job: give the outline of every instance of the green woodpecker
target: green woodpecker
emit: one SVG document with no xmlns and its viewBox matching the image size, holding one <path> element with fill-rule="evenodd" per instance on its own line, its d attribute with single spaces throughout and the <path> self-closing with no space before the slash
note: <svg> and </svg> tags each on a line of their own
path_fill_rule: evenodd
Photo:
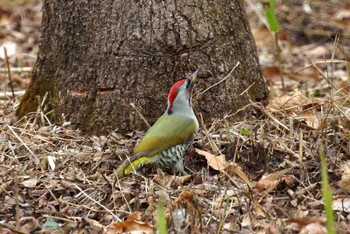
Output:
<svg viewBox="0 0 350 234">
<path fill-rule="evenodd" d="M 194 85 L 199 69 L 188 78 L 176 82 L 169 91 L 168 98 L 168 106 L 166 111 L 154 124 L 146 133 L 142 140 L 134 149 L 134 154 L 119 166 L 116 171 L 116 174 L 121 177 L 137 169 L 146 164 L 152 163 L 158 167 L 166 171 L 171 171 L 174 173 L 180 173 L 184 174 L 183 156 L 189 144 L 198 130 L 199 126 L 198 121 L 192 107 L 192 96 Z"/>
</svg>

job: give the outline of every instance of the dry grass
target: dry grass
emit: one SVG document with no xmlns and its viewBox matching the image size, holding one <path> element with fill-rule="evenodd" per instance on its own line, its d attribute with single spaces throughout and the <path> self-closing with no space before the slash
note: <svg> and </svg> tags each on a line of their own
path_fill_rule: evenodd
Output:
<svg viewBox="0 0 350 234">
<path fill-rule="evenodd" d="M 114 132 L 106 136 L 84 136 L 77 130 L 72 129 L 68 120 L 63 126 L 53 125 L 46 117 L 45 104 L 21 120 L 15 118 L 14 113 L 27 81 L 22 78 L 29 73 L 13 70 L 16 99 L 11 98 L 8 85 L 1 86 L 0 100 L 0 233 L 26 233 L 37 232 L 52 233 L 54 228 L 58 232 L 73 232 L 84 231 L 88 233 L 126 229 L 133 226 L 146 232 L 156 226 L 158 200 L 164 201 L 168 230 L 175 233 L 296 233 L 325 228 L 325 222 L 321 190 L 321 173 L 319 155 L 320 146 L 324 145 L 330 183 L 333 193 L 335 214 L 339 233 L 347 233 L 350 220 L 349 194 L 350 190 L 350 132 L 349 60 L 345 55 L 350 51 L 337 40 L 320 45 L 311 44 L 312 49 L 327 49 L 325 54 L 312 50 L 314 54 L 319 53 L 318 57 L 307 56 L 305 51 L 311 51 L 310 44 L 289 48 L 289 42 L 281 42 L 284 47 L 285 79 L 286 90 L 281 89 L 280 77 L 274 66 L 261 66 L 271 92 L 270 104 L 265 107 L 252 103 L 241 111 L 255 107 L 257 117 L 228 123 L 225 116 L 201 127 L 201 131 L 194 141 L 193 146 L 185 156 L 185 165 L 190 175 L 181 177 L 166 174 L 148 167 L 123 179 L 115 178 L 113 173 L 118 164 L 129 155 L 133 147 L 142 138 L 142 133 L 136 131 L 125 136 Z M 204 157 L 198 154 L 193 147 L 218 155 L 225 155 L 228 167 L 221 170 L 212 170 Z M 259 42 L 259 32 L 253 27 L 261 61 L 268 60 L 273 48 L 263 40 Z M 6 81 L 6 73 L 0 72 L 0 81 Z M 10 61 L 13 67 L 20 67 L 14 61 Z M 108 228 L 111 223 L 114 229 Z"/>
<path fill-rule="evenodd" d="M 112 172 L 120 162 L 120 158 L 124 158 L 140 136 L 136 133 L 130 136 L 123 136 L 113 133 L 108 136 L 94 137 L 82 136 L 79 131 L 70 129 L 69 122 L 64 126 L 51 125 L 46 119 L 44 113 L 39 111 L 27 116 L 27 119 L 12 124 L 13 102 L 9 101 L 4 112 L 9 114 L 2 115 L 0 156 L 1 166 L 1 187 L 0 196 L 4 205 L 0 213 L 3 221 L 28 231 L 38 230 L 48 220 L 53 220 L 67 228 L 79 229 L 102 228 L 84 219 L 97 220 L 100 225 L 108 225 L 113 221 L 118 221 L 130 213 L 140 212 L 144 221 L 154 223 L 156 205 L 160 196 L 165 198 L 170 231 L 174 228 L 195 232 L 219 232 L 223 230 L 239 230 L 247 232 L 274 228 L 280 230 L 298 230 L 290 221 L 306 213 L 308 217 L 323 217 L 322 199 L 320 191 L 321 185 L 320 165 L 318 155 L 319 145 L 324 142 L 331 184 L 334 190 L 335 200 L 346 195 L 335 183 L 341 180 L 342 173 L 340 166 L 349 158 L 349 116 L 344 114 L 349 110 L 340 103 L 349 103 L 349 96 L 340 94 L 336 97 L 325 98 L 303 106 L 290 107 L 283 111 L 272 111 L 259 106 L 262 113 L 259 119 L 252 119 L 230 124 L 231 141 L 227 130 L 225 119 L 217 121 L 205 131 L 200 133 L 194 143 L 196 147 L 212 152 L 213 146 L 230 161 L 234 159 L 250 179 L 253 188 L 251 191 L 246 183 L 229 170 L 218 172 L 208 168 L 205 159 L 191 152 L 185 157 L 186 165 L 192 172 L 191 177 L 176 177 L 159 173 L 151 175 L 148 169 L 117 181 Z M 270 174 L 290 168 L 288 173 L 271 179 L 271 183 L 258 185 L 264 173 Z M 305 122 L 311 118 L 320 122 L 320 129 L 313 129 Z M 347 222 L 347 216 L 343 217 L 344 212 L 338 211 L 338 223 Z M 302 117 L 306 110 L 317 114 Z M 243 127 L 249 131 L 242 134 Z M 16 219 L 16 213 L 20 218 Z"/>
</svg>

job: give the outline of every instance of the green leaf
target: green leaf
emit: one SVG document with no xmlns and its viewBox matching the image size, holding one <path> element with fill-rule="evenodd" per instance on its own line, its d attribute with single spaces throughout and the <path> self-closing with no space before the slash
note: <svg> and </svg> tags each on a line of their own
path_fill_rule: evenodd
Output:
<svg viewBox="0 0 350 234">
<path fill-rule="evenodd" d="M 251 131 L 245 128 L 241 128 L 240 131 L 241 134 L 247 136 L 251 136 L 252 135 Z"/>
<path fill-rule="evenodd" d="M 326 217 L 327 234 L 336 234 L 336 228 L 333 209 L 332 207 L 333 201 L 332 192 L 329 186 L 329 182 L 326 163 L 325 160 L 325 155 L 323 145 L 323 143 L 320 147 L 320 152 L 319 152 L 321 163 L 322 186 L 322 195 Z"/>
<path fill-rule="evenodd" d="M 164 203 L 162 199 L 160 199 L 158 203 L 157 212 L 157 219 L 158 233 L 162 234 L 166 234 L 168 233 L 167 228 L 166 217 L 165 212 Z"/>
<path fill-rule="evenodd" d="M 232 134 L 230 130 L 230 125 L 228 121 L 226 121 L 226 127 L 227 135 L 229 139 L 230 143 L 234 142 L 233 141 L 233 138 Z"/>
<path fill-rule="evenodd" d="M 271 31 L 276 32 L 280 31 L 279 30 L 279 24 L 276 18 L 275 7 L 275 0 L 269 0 L 269 4 L 267 5 L 265 5 L 265 11 L 266 17 L 270 27 Z"/>
</svg>

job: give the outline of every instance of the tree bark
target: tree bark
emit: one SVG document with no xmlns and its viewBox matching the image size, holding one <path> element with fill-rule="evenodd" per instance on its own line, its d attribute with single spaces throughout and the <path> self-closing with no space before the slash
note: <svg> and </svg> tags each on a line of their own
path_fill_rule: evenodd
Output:
<svg viewBox="0 0 350 234">
<path fill-rule="evenodd" d="M 222 117 L 228 113 L 232 113 L 251 102 L 264 100 L 267 96 L 267 89 L 262 78 L 255 46 L 249 27 L 241 0 L 229 0 L 157 1 L 150 0 L 142 1 L 99 1 L 82 0 L 78 1 L 43 1 L 43 30 L 37 62 L 34 69 L 32 81 L 17 111 L 19 117 L 37 109 L 39 96 L 43 96 L 48 93 L 47 103 L 52 111 L 51 118 L 57 122 L 62 121 L 62 115 L 83 131 L 90 134 L 105 134 L 116 129 L 120 132 L 126 132 L 138 129 L 145 129 L 146 125 L 130 105 L 132 102 L 152 124 L 165 110 L 167 103 L 167 93 L 173 83 L 200 68 L 197 91 L 201 91 L 226 77 L 236 64 L 240 63 L 229 77 L 203 94 L 195 96 L 194 101 L 197 114 L 201 112 L 206 121 Z"/>
</svg>

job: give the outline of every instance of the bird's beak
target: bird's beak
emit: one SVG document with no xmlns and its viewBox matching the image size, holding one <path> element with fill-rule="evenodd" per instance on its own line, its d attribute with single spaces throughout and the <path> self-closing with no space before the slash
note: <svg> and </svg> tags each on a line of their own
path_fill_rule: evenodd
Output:
<svg viewBox="0 0 350 234">
<path fill-rule="evenodd" d="M 190 85 L 191 89 L 194 85 L 197 77 L 197 75 L 200 69 L 197 69 L 189 78 L 191 82 Z"/>
</svg>

